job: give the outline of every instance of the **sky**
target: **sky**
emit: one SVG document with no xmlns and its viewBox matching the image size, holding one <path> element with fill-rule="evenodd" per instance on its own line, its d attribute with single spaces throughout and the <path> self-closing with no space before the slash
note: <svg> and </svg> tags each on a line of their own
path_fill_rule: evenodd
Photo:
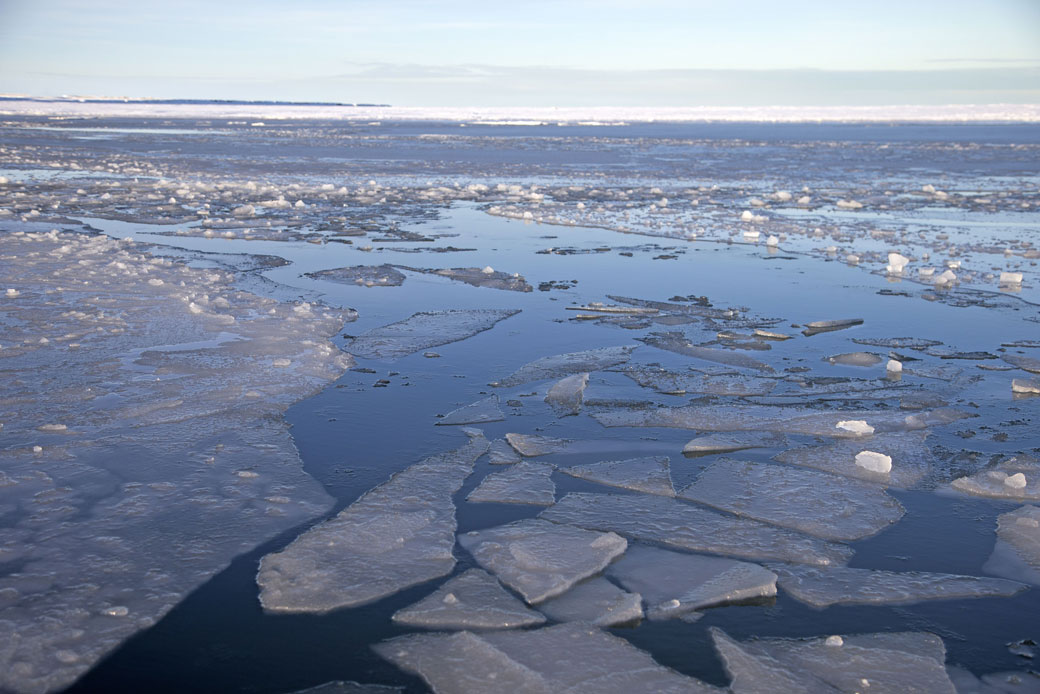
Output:
<svg viewBox="0 0 1040 694">
<path fill-rule="evenodd" d="M 0 94 L 70 95 L 384 103 L 402 106 L 707 106 L 1040 103 L 1040 0 L 524 0 L 520 2 L 428 0 L 0 0 Z"/>
</svg>

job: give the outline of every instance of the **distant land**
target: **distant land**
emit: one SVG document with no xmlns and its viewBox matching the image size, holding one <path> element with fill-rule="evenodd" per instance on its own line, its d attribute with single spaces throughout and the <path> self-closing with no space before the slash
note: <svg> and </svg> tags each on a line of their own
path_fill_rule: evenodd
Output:
<svg viewBox="0 0 1040 694">
<path fill-rule="evenodd" d="M 389 107 L 389 104 L 305 101 L 257 100 L 164 98 L 92 96 L 37 96 L 10 94 L 0 94 L 0 101 L 27 101 L 44 103 L 57 102 L 100 104 L 116 103 L 170 105 L 231 105 L 254 106 L 306 106 L 329 107 Z"/>
</svg>

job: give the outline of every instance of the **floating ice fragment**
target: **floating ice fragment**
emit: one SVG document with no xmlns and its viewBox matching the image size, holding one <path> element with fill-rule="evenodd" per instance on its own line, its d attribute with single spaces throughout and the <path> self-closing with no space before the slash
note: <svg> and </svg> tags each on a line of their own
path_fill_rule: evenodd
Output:
<svg viewBox="0 0 1040 694">
<path fill-rule="evenodd" d="M 1010 354 L 1006 354 L 1001 357 L 1006 362 L 1029 373 L 1040 374 L 1040 359 L 1020 355 Z"/>
<path fill-rule="evenodd" d="M 910 261 L 910 259 L 898 253 L 888 253 L 888 265 L 885 270 L 890 274 L 902 274 L 905 267 Z"/>
<path fill-rule="evenodd" d="M 706 347 L 695 345 L 681 333 L 671 332 L 667 333 L 653 333 L 639 340 L 645 343 L 657 348 L 712 362 L 738 367 L 768 372 L 774 371 L 773 367 L 746 355 L 727 350 Z"/>
<path fill-rule="evenodd" d="M 875 354 L 867 352 L 853 352 L 830 356 L 825 359 L 832 364 L 867 367 L 876 365 L 882 361 L 881 357 Z"/>
<path fill-rule="evenodd" d="M 626 540 L 612 532 L 598 532 L 536 519 L 526 519 L 506 525 L 467 533 L 459 536 L 459 543 L 471 554 L 481 566 L 495 574 L 503 582 L 521 594 L 529 604 L 534 604 L 563 593 L 579 581 L 602 571 L 611 561 L 624 552 L 627 546 Z"/>
<path fill-rule="evenodd" d="M 1040 586 L 1040 507 L 1027 505 L 1015 510 L 998 516 L 997 542 L 993 554 L 982 569 L 987 572 Z"/>
<path fill-rule="evenodd" d="M 642 597 L 637 593 L 630 593 L 618 587 L 603 577 L 594 577 L 578 584 L 566 592 L 539 605 L 539 609 L 550 618 L 559 622 L 586 622 L 596 626 L 607 627 L 635 622 L 643 618 Z"/>
<path fill-rule="evenodd" d="M 574 442 L 570 440 L 534 435 L 528 435 L 513 433 L 506 433 L 506 439 L 516 452 L 525 457 L 533 457 L 563 451 Z"/>
<path fill-rule="evenodd" d="M 325 612 L 337 608 L 367 603 L 450 572 L 454 566 L 455 507 L 451 498 L 472 471 L 475 460 L 485 453 L 489 444 L 478 430 L 464 430 L 471 440 L 464 446 L 448 453 L 433 456 L 394 475 L 390 480 L 372 489 L 333 518 L 311 528 L 281 551 L 262 558 L 257 576 L 262 604 L 266 610 L 281 612 Z"/>
<path fill-rule="evenodd" d="M 611 461 L 561 468 L 560 471 L 575 477 L 607 485 L 641 492 L 673 497 L 675 493 L 670 474 L 668 457 L 642 457 L 623 460 Z"/>
<path fill-rule="evenodd" d="M 886 372 L 890 373 L 895 374 L 901 373 L 903 369 L 902 363 L 894 359 L 889 359 L 886 365 Z"/>
<path fill-rule="evenodd" d="M 893 461 L 889 472 L 877 472 L 859 464 L 857 459 L 862 451 L 863 441 L 859 439 L 838 442 L 824 446 L 809 446 L 787 450 L 774 457 L 776 461 L 813 468 L 844 476 L 884 485 L 905 488 L 912 487 L 926 475 L 933 460 L 931 450 L 926 443 L 927 434 L 923 432 L 895 432 L 878 434 L 869 439 L 870 445 L 884 452 Z"/>
<path fill-rule="evenodd" d="M 1023 489 L 1027 486 L 1027 481 L 1024 473 L 1019 472 L 1008 476 L 1004 479 L 1005 486 L 1018 490 Z"/>
<path fill-rule="evenodd" d="M 503 588 L 495 578 L 483 570 L 473 568 L 451 579 L 434 592 L 419 602 L 396 612 L 392 618 L 395 623 L 437 629 L 508 629 L 531 626 L 544 623 L 545 617 L 529 608 Z"/>
<path fill-rule="evenodd" d="M 647 605 L 647 616 L 651 619 L 670 619 L 691 611 L 756 598 L 776 596 L 776 574 L 756 564 L 721 558 L 675 552 L 644 546 L 630 547 L 623 557 L 608 568 L 608 574 L 630 591 L 641 594 Z"/>
<path fill-rule="evenodd" d="M 401 286 L 407 277 L 391 265 L 368 266 L 364 265 L 330 269 L 306 273 L 306 277 L 359 286 L 374 287 Z"/>
<path fill-rule="evenodd" d="M 973 495 L 995 498 L 1005 498 L 1013 500 L 1040 501 L 1040 461 L 1028 456 L 1017 456 L 997 464 L 994 468 L 981 471 L 973 475 L 959 478 L 950 483 L 953 489 Z"/>
<path fill-rule="evenodd" d="M 940 286 L 945 286 L 950 285 L 957 281 L 957 275 L 948 269 L 946 270 L 934 280 L 935 285 Z"/>
<path fill-rule="evenodd" d="M 862 324 L 865 320 L 858 318 L 844 319 L 820 321 L 814 321 L 805 324 L 805 329 L 802 331 L 803 335 L 810 336 L 820 333 L 845 329 L 853 326 Z"/>
<path fill-rule="evenodd" d="M 834 426 L 838 429 L 860 435 L 869 435 L 874 433 L 874 427 L 870 425 L 864 420 L 841 420 Z"/>
<path fill-rule="evenodd" d="M 772 247 L 778 246 L 779 241 L 778 237 L 774 235 L 770 235 L 766 240 L 766 245 Z"/>
<path fill-rule="evenodd" d="M 1034 379 L 1012 379 L 1012 392 L 1022 394 L 1040 394 L 1040 380 Z"/>
<path fill-rule="evenodd" d="M 892 459 L 890 456 L 872 451 L 865 450 L 855 455 L 855 461 L 856 465 L 870 472 L 885 474 L 890 473 L 892 469 Z"/>
<path fill-rule="evenodd" d="M 489 275 L 494 274 L 495 270 L 490 266 L 486 266 L 480 271 L 484 274 L 485 274 Z"/>
<path fill-rule="evenodd" d="M 558 416 L 577 415 L 580 411 L 584 391 L 587 386 L 589 378 L 589 373 L 579 373 L 562 379 L 553 385 L 548 392 L 545 399 L 552 407 Z"/>
<path fill-rule="evenodd" d="M 840 647 L 844 645 L 844 641 L 842 637 L 837 635 L 833 635 L 827 637 L 823 643 L 827 646 L 836 647 Z"/>
<path fill-rule="evenodd" d="M 695 438 L 687 442 L 683 449 L 683 454 L 700 454 L 729 452 L 754 448 L 783 446 L 787 440 L 781 435 L 769 432 L 750 432 L 736 432 L 724 435 L 708 435 Z"/>
<path fill-rule="evenodd" d="M 863 204 L 857 201 L 853 200 L 839 200 L 836 204 L 837 207 L 841 209 L 859 209 L 863 207 Z"/>
<path fill-rule="evenodd" d="M 555 502 L 555 486 L 551 478 L 553 466 L 543 463 L 528 461 L 519 462 L 505 470 L 490 474 L 467 497 L 467 501 L 481 503 L 512 503 L 548 506 Z"/>
<path fill-rule="evenodd" d="M 520 310 L 504 309 L 480 309 L 476 310 L 453 310 L 416 313 L 407 319 L 371 330 L 356 338 L 347 345 L 347 351 L 359 357 L 371 359 L 395 359 L 419 351 L 465 339 L 492 328 L 496 323 L 517 314 Z"/>
<path fill-rule="evenodd" d="M 489 453 L 489 462 L 494 465 L 511 464 L 520 462 L 522 458 L 510 444 L 505 439 L 497 439 L 491 442 Z"/>
<path fill-rule="evenodd" d="M 436 422 L 436 425 L 460 425 L 493 422 L 505 420 L 505 416 L 501 411 L 497 394 L 492 395 L 450 412 Z"/>
<path fill-rule="evenodd" d="M 491 385 L 498 387 L 511 387 L 524 384 L 532 381 L 563 377 L 574 374 L 596 371 L 627 362 L 635 346 L 617 346 L 545 357 L 526 364 L 509 376 Z"/>
<path fill-rule="evenodd" d="M 11 298 L 15 298 L 20 296 L 20 291 L 16 289 L 12 288 L 7 288 L 5 294 L 6 297 Z"/>
</svg>

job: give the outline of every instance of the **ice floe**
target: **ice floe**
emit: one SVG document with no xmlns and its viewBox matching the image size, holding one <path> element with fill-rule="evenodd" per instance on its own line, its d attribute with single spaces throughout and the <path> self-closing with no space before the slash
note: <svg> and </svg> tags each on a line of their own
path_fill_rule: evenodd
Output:
<svg viewBox="0 0 1040 694">
<path fill-rule="evenodd" d="M 749 356 L 728 350 L 695 345 L 682 333 L 671 332 L 667 333 L 654 333 L 639 340 L 654 347 L 702 360 L 740 368 L 766 372 L 774 371 L 773 367 Z"/>
<path fill-rule="evenodd" d="M 353 355 L 367 359 L 395 359 L 420 351 L 465 339 L 492 328 L 496 323 L 517 314 L 520 310 L 502 309 L 480 309 L 460 310 L 415 313 L 407 319 L 370 330 L 349 342 L 345 349 Z"/>
<path fill-rule="evenodd" d="M 984 567 L 985 572 L 1040 586 L 1040 507 L 1027 505 L 1015 510 L 998 516 L 997 541 L 994 551 Z"/>
<path fill-rule="evenodd" d="M 1021 455 L 1001 462 L 991 468 L 986 469 L 972 475 L 956 479 L 951 483 L 951 487 L 958 491 L 978 496 L 1006 499 L 1016 501 L 1040 501 L 1040 461 L 1030 456 Z"/>
<path fill-rule="evenodd" d="M 757 448 L 777 447 L 786 445 L 787 439 L 778 433 L 749 431 L 747 432 L 736 432 L 725 434 L 715 434 L 696 437 L 685 444 L 683 450 L 683 454 L 705 454 L 729 452 Z"/>
<path fill-rule="evenodd" d="M 554 466 L 529 460 L 517 463 L 502 471 L 489 474 L 466 498 L 470 502 L 527 504 L 549 506 L 555 502 L 555 485 L 551 478 Z"/>
<path fill-rule="evenodd" d="M 734 374 L 717 374 L 713 375 L 693 372 L 673 372 L 662 369 L 626 369 L 623 373 L 641 386 L 651 388 L 661 393 L 672 394 L 698 393 L 737 397 L 769 395 L 776 387 L 778 380 Z"/>
<path fill-rule="evenodd" d="M 881 433 L 855 440 L 844 440 L 823 446 L 810 446 L 791 449 L 778 454 L 774 459 L 778 461 L 899 488 L 911 488 L 927 475 L 935 459 L 927 442 L 927 432 L 894 432 Z M 858 463 L 858 457 L 868 448 L 889 458 L 890 471 L 875 470 Z"/>
<path fill-rule="evenodd" d="M 671 478 L 668 457 L 643 457 L 637 458 L 601 462 L 560 468 L 561 472 L 579 478 L 606 485 L 642 492 L 667 496 L 674 496 L 675 492 Z"/>
<path fill-rule="evenodd" d="M 534 457 L 564 451 L 574 443 L 572 440 L 536 435 L 529 435 L 513 433 L 506 433 L 506 440 L 515 451 L 525 457 Z"/>
<path fill-rule="evenodd" d="M 405 625 L 436 629 L 460 630 L 465 629 L 508 629 L 538 625 L 546 622 L 543 615 L 530 609 L 521 601 L 512 595 L 492 576 L 483 570 L 474 568 L 452 578 L 431 594 L 417 603 L 397 611 L 392 618 L 394 622 Z"/>
<path fill-rule="evenodd" d="M 489 463 L 496 465 L 514 464 L 520 462 L 522 459 L 520 455 L 510 444 L 506 439 L 497 439 L 491 442 L 488 454 L 489 456 Z"/>
<path fill-rule="evenodd" d="M 437 425 L 460 425 L 493 422 L 505 420 L 505 416 L 499 406 L 499 399 L 496 393 L 465 406 L 452 411 L 445 415 L 436 422 Z"/>
<path fill-rule="evenodd" d="M 627 362 L 635 346 L 617 346 L 545 357 L 526 364 L 509 376 L 491 385 L 498 387 L 512 387 L 534 381 L 557 378 L 599 370 Z"/>
<path fill-rule="evenodd" d="M 636 622 L 643 618 L 642 597 L 638 594 L 625 591 L 600 575 L 586 580 L 576 585 L 561 595 L 539 604 L 539 610 L 553 620 L 559 622 L 586 622 L 595 626 L 606 627 Z"/>
<path fill-rule="evenodd" d="M 497 271 L 490 267 L 480 268 L 473 267 L 467 268 L 455 268 L 431 269 L 400 266 L 402 269 L 427 274 L 437 275 L 468 284 L 472 286 L 522 292 L 530 292 L 534 290 L 521 275 Z"/>
<path fill-rule="evenodd" d="M 863 324 L 864 320 L 859 318 L 854 318 L 850 319 L 841 319 L 817 321 L 806 323 L 802 333 L 806 336 L 812 336 L 820 333 L 841 330 Z"/>
<path fill-rule="evenodd" d="M 391 265 L 368 266 L 360 265 L 354 266 L 330 269 L 306 273 L 306 277 L 340 283 L 370 287 L 401 286 L 407 277 Z"/>
<path fill-rule="evenodd" d="M 577 415 L 580 411 L 583 395 L 589 379 L 589 373 L 579 373 L 562 379 L 552 386 L 545 397 L 545 401 L 549 403 L 558 416 Z"/>
</svg>

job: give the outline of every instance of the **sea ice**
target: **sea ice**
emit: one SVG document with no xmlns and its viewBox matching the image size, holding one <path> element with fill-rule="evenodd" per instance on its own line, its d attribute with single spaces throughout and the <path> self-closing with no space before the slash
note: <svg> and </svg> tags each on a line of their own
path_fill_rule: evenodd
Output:
<svg viewBox="0 0 1040 694">
<path fill-rule="evenodd" d="M 828 357 L 825 360 L 832 364 L 867 367 L 881 363 L 882 359 L 879 355 L 868 352 L 854 352 L 835 355 Z"/>
<path fill-rule="evenodd" d="M 668 457 L 642 457 L 623 460 L 606 461 L 584 465 L 560 468 L 561 472 L 575 477 L 610 486 L 666 496 L 676 496 L 670 474 Z"/>
<path fill-rule="evenodd" d="M 505 420 L 505 415 L 501 411 L 497 394 L 492 395 L 455 410 L 445 415 L 436 422 L 437 425 L 460 425 L 493 422 Z"/>
<path fill-rule="evenodd" d="M 784 436 L 775 433 L 750 431 L 725 434 L 706 435 L 694 438 L 687 442 L 683 449 L 683 454 L 701 454 L 730 452 L 754 448 L 765 448 L 782 446 L 786 445 L 787 440 Z"/>
<path fill-rule="evenodd" d="M 888 265 L 885 270 L 890 274 L 902 274 L 905 267 L 910 261 L 910 259 L 898 253 L 893 252 L 888 254 Z"/>
<path fill-rule="evenodd" d="M 844 329 L 864 323 L 863 319 L 857 318 L 851 319 L 843 319 L 819 321 L 810 322 L 805 324 L 805 329 L 801 332 L 806 336 L 812 336 L 816 334 Z"/>
<path fill-rule="evenodd" d="M 467 268 L 456 268 L 430 269 L 399 266 L 403 269 L 416 272 L 441 276 L 473 286 L 511 291 L 528 292 L 534 291 L 532 287 L 521 275 L 497 271 L 490 267 L 480 268 L 473 267 Z"/>
<path fill-rule="evenodd" d="M 608 574 L 630 591 L 641 594 L 647 605 L 647 616 L 651 619 L 670 619 L 691 611 L 756 598 L 776 596 L 776 574 L 756 564 L 729 559 L 681 553 L 645 546 L 629 547 L 624 557 L 609 567 Z"/>
<path fill-rule="evenodd" d="M 680 497 L 742 516 L 796 530 L 830 540 L 855 540 L 875 534 L 903 516 L 905 510 L 898 502 L 877 486 L 825 473 L 786 466 L 722 459 L 705 469 L 694 483 L 679 492 Z"/>
<path fill-rule="evenodd" d="M 905 604 L 928 600 L 956 599 L 982 597 L 1008 597 L 1026 589 L 1022 583 L 1000 579 L 937 573 L 915 572 L 898 572 L 842 567 L 813 567 L 801 565 L 767 564 L 779 577 L 779 586 L 798 600 L 816 607 L 827 607 L 834 604 Z"/>
<path fill-rule="evenodd" d="M 456 630 L 467 629 L 509 629 L 537 625 L 546 622 L 543 615 L 530 609 L 521 601 L 512 595 L 492 576 L 483 570 L 473 568 L 449 580 L 431 594 L 417 603 L 397 611 L 392 618 L 395 623 L 428 628 Z"/>
<path fill-rule="evenodd" d="M 576 415 L 580 412 L 584 391 L 588 383 L 589 373 L 579 373 L 562 379 L 553 385 L 548 392 L 545 399 L 559 416 Z"/>
<path fill-rule="evenodd" d="M 361 265 L 355 266 L 330 269 L 306 273 L 306 277 L 346 284 L 370 287 L 385 286 L 399 286 L 403 284 L 406 278 L 404 274 L 400 272 L 391 265 L 368 266 Z"/>
<path fill-rule="evenodd" d="M 395 359 L 416 352 L 465 339 L 492 328 L 497 323 L 516 314 L 520 310 L 502 309 L 473 309 L 415 313 L 407 319 L 370 330 L 348 343 L 346 350 L 357 357 L 369 359 Z"/>
<path fill-rule="evenodd" d="M 1014 354 L 1007 354 L 1002 357 L 1004 361 L 1018 368 L 1034 374 L 1040 374 L 1040 359 Z"/>
<path fill-rule="evenodd" d="M 526 364 L 509 376 L 491 385 L 498 387 L 512 387 L 534 381 L 596 371 L 627 362 L 635 346 L 617 346 L 545 357 Z"/>
<path fill-rule="evenodd" d="M 741 368 L 767 372 L 775 371 L 772 366 L 741 353 L 726 350 L 695 345 L 683 333 L 673 332 L 667 333 L 653 333 L 646 337 L 639 339 L 644 343 L 660 349 L 707 361 Z"/>
<path fill-rule="evenodd" d="M 857 435 L 869 435 L 874 433 L 875 429 L 864 420 L 841 420 L 836 423 L 835 427 L 841 430 L 850 432 Z"/>
<path fill-rule="evenodd" d="M 579 583 L 566 592 L 539 605 L 539 609 L 552 620 L 560 622 L 586 622 L 595 626 L 606 627 L 636 622 L 643 618 L 642 597 L 638 594 L 630 593 L 618 587 L 602 576 L 597 576 Z"/>
<path fill-rule="evenodd" d="M 852 554 L 851 548 L 749 519 L 725 515 L 671 498 L 654 495 L 629 495 L 570 493 L 538 516 L 555 522 L 617 533 L 648 542 L 657 542 L 688 550 L 759 560 L 772 560 L 819 565 L 844 564 Z"/>
<path fill-rule="evenodd" d="M 506 439 L 516 452 L 525 457 L 532 457 L 564 451 L 575 442 L 570 440 L 536 435 L 528 435 L 513 433 L 506 433 Z"/>
<path fill-rule="evenodd" d="M 466 533 L 458 537 L 459 544 L 472 554 L 479 564 L 496 575 L 503 582 L 521 594 L 530 605 L 561 594 L 581 580 L 600 572 L 614 559 L 625 551 L 628 541 L 612 532 L 600 532 L 553 523 L 537 519 L 524 519 L 507 525 Z"/>
<path fill-rule="evenodd" d="M 784 463 L 812 468 L 869 482 L 901 488 L 910 488 L 926 476 L 934 460 L 930 447 L 926 443 L 928 434 L 924 432 L 894 432 L 876 434 L 866 438 L 839 441 L 826 446 L 810 446 L 790 449 L 777 455 L 774 459 Z M 887 472 L 875 471 L 857 464 L 857 458 L 862 453 L 865 445 L 891 458 L 891 469 Z"/>
<path fill-rule="evenodd" d="M 997 543 L 993 554 L 983 568 L 986 572 L 1021 580 L 1040 586 L 1040 507 L 1027 505 L 1015 510 L 998 516 Z"/>
<path fill-rule="evenodd" d="M 891 472 L 892 466 L 892 458 L 884 454 L 867 450 L 863 450 L 855 455 L 854 461 L 857 466 L 869 472 L 880 474 L 887 474 Z"/>
<path fill-rule="evenodd" d="M 1012 379 L 1012 392 L 1020 394 L 1040 394 L 1040 380 L 1036 379 Z"/>
<path fill-rule="evenodd" d="M 549 506 L 555 502 L 555 486 L 551 478 L 554 467 L 548 464 L 530 461 L 517 463 L 502 471 L 489 474 L 467 497 L 467 501 L 479 503 L 511 503 Z"/>
<path fill-rule="evenodd" d="M 1040 461 L 1024 454 L 999 463 L 994 467 L 955 480 L 950 484 L 953 489 L 973 495 L 1021 501 L 1040 501 Z"/>
<path fill-rule="evenodd" d="M 335 516 L 303 533 L 282 551 L 266 555 L 261 561 L 257 576 L 263 608 L 276 612 L 325 612 L 342 607 L 361 605 L 450 572 L 454 566 L 455 506 L 451 498 L 471 473 L 476 460 L 487 451 L 489 444 L 478 430 L 464 429 L 470 441 L 459 449 L 425 459 L 400 472 L 373 489 Z"/>
<path fill-rule="evenodd" d="M 519 463 L 522 459 L 518 452 L 504 439 L 497 439 L 491 442 L 488 454 L 490 464 L 499 465 Z"/>
<path fill-rule="evenodd" d="M 632 646 L 628 641 L 586 624 L 573 623 L 531 630 L 489 632 L 476 635 L 469 632 L 454 634 L 423 634 L 403 636 L 375 645 L 376 652 L 402 669 L 420 675 L 437 694 L 473 694 L 488 692 L 507 692 L 519 694 L 721 694 L 721 690 L 661 666 L 647 653 Z"/>
<path fill-rule="evenodd" d="M 399 694 L 404 691 L 402 687 L 372 684 L 365 684 L 349 681 L 335 681 L 293 692 L 290 694 Z"/>
<path fill-rule="evenodd" d="M 713 375 L 691 372 L 673 372 L 660 369 L 626 369 L 623 373 L 641 386 L 651 388 L 661 393 L 670 394 L 700 393 L 734 397 L 765 396 L 774 390 L 778 382 L 776 379 L 746 376 L 737 374 Z"/>
</svg>

